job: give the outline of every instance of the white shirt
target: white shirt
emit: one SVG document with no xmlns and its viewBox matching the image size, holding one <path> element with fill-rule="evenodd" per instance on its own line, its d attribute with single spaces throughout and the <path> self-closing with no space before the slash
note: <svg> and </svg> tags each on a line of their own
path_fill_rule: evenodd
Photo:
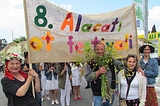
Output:
<svg viewBox="0 0 160 106">
<path fill-rule="evenodd" d="M 122 100 L 124 97 L 126 100 L 128 100 L 138 99 L 139 97 L 139 83 L 136 77 L 135 76 L 130 85 L 130 87 L 129 92 L 127 98 L 127 99 L 126 98 L 126 97 L 128 86 L 127 82 L 125 77 L 121 77 L 121 83 L 120 81 L 121 85 L 121 96 Z"/>
<path fill-rule="evenodd" d="M 41 66 L 43 70 L 44 68 L 44 63 L 42 62 L 40 62 L 40 66 Z M 41 71 L 41 75 L 44 75 L 44 71 L 45 70 Z"/>
</svg>

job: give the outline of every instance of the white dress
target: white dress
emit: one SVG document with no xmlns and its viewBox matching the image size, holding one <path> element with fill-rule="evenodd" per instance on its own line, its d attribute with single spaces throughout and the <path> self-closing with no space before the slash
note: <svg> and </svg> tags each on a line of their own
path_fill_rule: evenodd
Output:
<svg viewBox="0 0 160 106">
<path fill-rule="evenodd" d="M 52 74 L 52 80 L 46 80 L 46 90 L 53 90 L 58 89 L 58 76 L 56 80 L 53 75 L 53 70 L 51 70 Z M 51 73 L 50 72 L 50 74 L 51 74 Z"/>
<path fill-rule="evenodd" d="M 44 73 L 44 69 L 43 71 L 41 71 L 41 81 L 42 91 L 42 95 L 45 95 L 45 91 L 47 95 L 50 93 L 48 92 L 50 91 L 46 90 L 46 77 Z M 40 64 L 40 67 L 41 65 L 43 70 L 44 68 L 44 64 L 42 61 Z"/>
<path fill-rule="evenodd" d="M 42 89 L 44 89 L 46 84 L 46 76 L 44 75 L 44 71 L 45 70 L 41 71 L 41 79 Z M 44 69 L 44 63 L 42 62 L 41 61 L 40 66 L 42 66 L 42 69 Z"/>
<path fill-rule="evenodd" d="M 80 79 L 81 74 L 81 70 L 79 69 L 82 67 L 78 67 L 73 65 L 73 67 L 71 64 L 72 77 L 72 86 L 77 86 L 82 84 L 82 76 Z"/>
</svg>

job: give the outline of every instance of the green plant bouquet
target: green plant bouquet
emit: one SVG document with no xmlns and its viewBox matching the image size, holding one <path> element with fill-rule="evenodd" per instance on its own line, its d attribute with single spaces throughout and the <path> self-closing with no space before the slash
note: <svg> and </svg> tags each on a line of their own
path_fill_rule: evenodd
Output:
<svg viewBox="0 0 160 106">
<path fill-rule="evenodd" d="M 103 66 L 107 69 L 105 70 L 109 70 L 108 62 L 109 63 L 113 63 L 113 58 L 119 59 L 118 58 L 118 57 L 121 58 L 121 56 L 119 56 L 117 50 L 112 47 L 106 47 L 105 49 L 104 56 L 99 57 L 89 46 L 88 48 L 84 48 L 86 49 L 82 52 L 85 53 L 85 57 L 79 57 L 81 56 L 75 57 L 74 57 L 72 61 L 80 63 L 85 63 L 85 65 L 87 61 L 89 63 L 87 64 L 92 64 L 93 66 L 92 75 L 91 73 L 91 75 L 94 80 L 94 83 L 96 83 L 96 79 L 97 79 L 94 73 L 93 72 L 97 70 L 95 70 L 97 66 L 98 68 L 99 66 L 99 68 Z M 111 99 L 114 92 L 114 90 L 110 88 L 109 81 L 108 83 L 108 78 L 106 77 L 106 73 L 105 73 L 100 76 L 102 77 L 98 77 L 101 79 L 101 93 L 103 98 L 103 102 L 101 103 L 106 102 L 106 99 L 110 100 L 110 103 L 112 99 Z M 84 73 L 84 71 L 82 68 L 81 75 L 82 77 Z M 82 66 L 85 67 L 85 66 L 86 65 Z"/>
</svg>

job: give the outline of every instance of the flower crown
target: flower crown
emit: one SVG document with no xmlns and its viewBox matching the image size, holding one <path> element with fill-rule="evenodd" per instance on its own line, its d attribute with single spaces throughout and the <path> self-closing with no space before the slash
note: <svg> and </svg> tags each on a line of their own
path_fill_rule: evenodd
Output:
<svg viewBox="0 0 160 106">
<path fill-rule="evenodd" d="M 150 43 L 143 43 L 142 47 L 143 46 L 145 45 L 152 46 L 154 48 L 156 47 L 152 44 Z"/>
<path fill-rule="evenodd" d="M 15 59 L 20 60 L 22 62 L 24 59 L 22 56 L 16 53 L 11 53 L 13 54 L 10 54 L 2 59 L 2 60 L 4 63 L 8 60 Z"/>
</svg>

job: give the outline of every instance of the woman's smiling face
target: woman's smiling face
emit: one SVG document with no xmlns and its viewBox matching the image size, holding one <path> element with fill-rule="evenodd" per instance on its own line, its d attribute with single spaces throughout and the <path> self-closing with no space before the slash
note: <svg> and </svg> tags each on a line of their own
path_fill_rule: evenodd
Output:
<svg viewBox="0 0 160 106">
<path fill-rule="evenodd" d="M 13 59 L 11 60 L 10 60 L 8 64 L 8 68 L 9 72 L 14 73 L 15 73 L 19 72 L 20 68 L 20 64 L 21 65 L 19 60 Z"/>
<path fill-rule="evenodd" d="M 146 46 L 143 51 L 144 55 L 145 56 L 149 56 L 151 51 L 149 47 L 150 46 Z"/>
<path fill-rule="evenodd" d="M 130 70 L 134 70 L 136 66 L 137 63 L 136 62 L 135 58 L 131 57 L 129 57 L 127 63 L 127 65 Z"/>
</svg>

